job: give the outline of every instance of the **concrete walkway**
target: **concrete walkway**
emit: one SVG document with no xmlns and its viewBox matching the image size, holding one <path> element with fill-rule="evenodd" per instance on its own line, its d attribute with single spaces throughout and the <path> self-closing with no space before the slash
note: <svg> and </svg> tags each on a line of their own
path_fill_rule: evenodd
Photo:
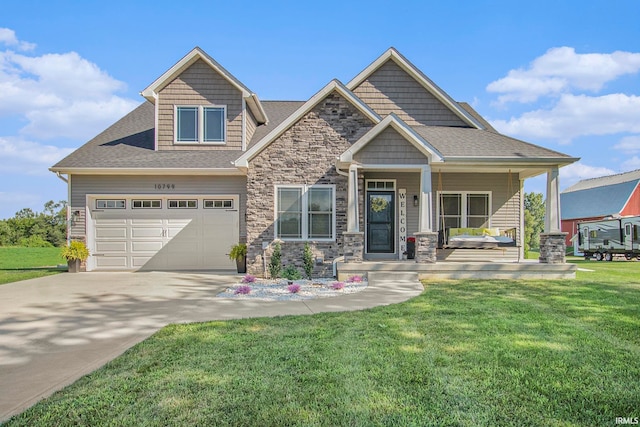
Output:
<svg viewBox="0 0 640 427">
<path fill-rule="evenodd" d="M 0 422 L 23 411 L 38 401 L 98 368 L 168 324 L 256 317 L 311 314 L 322 312 L 350 311 L 401 302 L 421 293 L 423 289 L 416 276 L 370 273 L 368 288 L 362 292 L 338 297 L 299 301 L 272 302 L 215 298 L 215 295 L 235 281 L 235 277 L 200 273 L 153 272 L 137 273 L 102 273 L 92 272 L 49 276 L 0 286 Z"/>
</svg>

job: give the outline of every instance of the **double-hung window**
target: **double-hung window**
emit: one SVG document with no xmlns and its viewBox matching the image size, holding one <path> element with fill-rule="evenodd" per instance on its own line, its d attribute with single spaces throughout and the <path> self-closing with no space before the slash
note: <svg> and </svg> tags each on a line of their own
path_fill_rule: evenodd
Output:
<svg viewBox="0 0 640 427">
<path fill-rule="evenodd" d="M 205 144 L 224 144 L 226 139 L 226 131 L 225 127 L 226 119 L 226 107 L 222 106 L 175 106 L 175 139 L 176 143 Z"/>
<path fill-rule="evenodd" d="M 276 214 L 275 231 L 276 237 L 285 240 L 335 240 L 335 187 L 331 185 L 305 185 L 287 186 L 276 186 Z"/>
<path fill-rule="evenodd" d="M 487 192 L 444 192 L 439 194 L 438 200 L 439 212 L 439 221 L 438 226 L 445 229 L 452 228 L 481 228 L 490 226 L 491 193 Z"/>
</svg>

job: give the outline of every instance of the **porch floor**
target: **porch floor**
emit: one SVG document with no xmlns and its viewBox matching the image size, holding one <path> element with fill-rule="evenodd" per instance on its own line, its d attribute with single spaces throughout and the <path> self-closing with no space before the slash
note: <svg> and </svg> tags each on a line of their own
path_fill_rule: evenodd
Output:
<svg viewBox="0 0 640 427">
<path fill-rule="evenodd" d="M 361 263 L 351 263 L 337 262 L 338 280 L 344 280 L 353 275 L 362 274 L 367 275 L 371 273 L 388 275 L 392 279 L 396 276 L 400 281 L 411 278 L 420 279 L 548 279 L 573 279 L 576 275 L 576 264 L 542 264 L 535 260 L 522 260 L 518 262 L 510 261 L 487 261 L 483 262 L 467 261 L 462 262 L 448 261 L 439 261 L 434 264 L 419 264 L 412 260 L 401 261 L 385 260 L 383 261 L 365 261 Z"/>
</svg>

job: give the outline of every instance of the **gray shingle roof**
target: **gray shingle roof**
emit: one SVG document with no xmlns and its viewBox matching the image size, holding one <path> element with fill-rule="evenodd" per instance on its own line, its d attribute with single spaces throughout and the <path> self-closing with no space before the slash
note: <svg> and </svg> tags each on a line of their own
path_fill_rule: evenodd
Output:
<svg viewBox="0 0 640 427">
<path fill-rule="evenodd" d="M 572 159 L 568 155 L 538 146 L 488 130 L 483 130 L 470 128 L 431 126 L 412 126 L 415 131 L 442 153 L 445 158 L 450 157 L 507 158 L 521 159 L 560 158 Z"/>
<path fill-rule="evenodd" d="M 631 195 L 640 182 L 640 179 L 621 182 L 578 190 L 561 193 L 561 215 L 563 220 L 569 219 L 588 218 L 614 215 L 619 214 L 624 208 Z"/>
<path fill-rule="evenodd" d="M 244 153 L 240 150 L 154 151 L 154 106 L 149 102 L 145 102 L 94 138 L 54 165 L 52 169 L 77 168 L 193 168 L 233 168 L 232 162 Z M 303 102 L 281 101 L 262 101 L 263 106 L 269 118 L 269 124 L 257 128 L 251 143 L 255 142 L 276 126 L 300 106 Z"/>
</svg>

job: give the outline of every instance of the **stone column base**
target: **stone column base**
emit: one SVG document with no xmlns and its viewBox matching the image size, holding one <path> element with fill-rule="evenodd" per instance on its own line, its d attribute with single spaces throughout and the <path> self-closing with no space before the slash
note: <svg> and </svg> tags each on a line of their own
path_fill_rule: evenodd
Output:
<svg viewBox="0 0 640 427">
<path fill-rule="evenodd" d="M 360 263 L 363 261 L 364 249 L 364 232 L 343 232 L 343 240 L 344 262 L 347 263 Z"/>
<path fill-rule="evenodd" d="M 438 243 L 438 232 L 419 232 L 415 233 L 416 241 L 416 250 L 415 259 L 416 263 L 436 263 L 436 251 Z"/>
<path fill-rule="evenodd" d="M 539 263 L 554 264 L 565 264 L 566 240 L 567 232 L 554 232 L 550 233 L 540 233 L 540 250 Z"/>
</svg>

